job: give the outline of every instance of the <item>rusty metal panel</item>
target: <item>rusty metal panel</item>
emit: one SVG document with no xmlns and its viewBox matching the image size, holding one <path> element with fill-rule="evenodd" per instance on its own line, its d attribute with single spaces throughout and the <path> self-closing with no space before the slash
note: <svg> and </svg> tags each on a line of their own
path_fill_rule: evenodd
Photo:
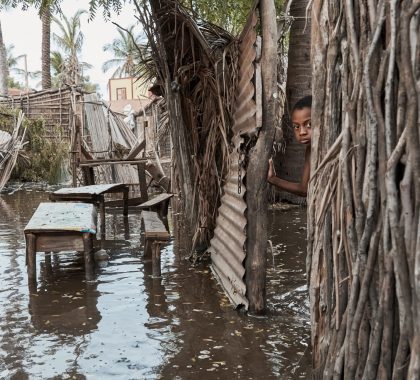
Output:
<svg viewBox="0 0 420 380">
<path fill-rule="evenodd" d="M 238 171 L 239 155 L 238 151 L 233 151 L 230 156 L 230 168 L 224 188 L 224 194 L 222 197 L 213 238 L 211 241 L 211 246 L 209 250 L 212 258 L 212 270 L 215 275 L 233 304 L 236 306 L 243 305 L 248 309 L 248 301 L 246 297 L 246 287 L 244 282 L 245 268 L 244 269 L 246 232 L 245 231 L 247 222 L 245 216 L 246 204 L 243 198 L 245 190 L 242 180 L 241 183 L 241 190 L 238 194 Z"/>
<path fill-rule="evenodd" d="M 246 189 L 243 180 L 246 174 L 246 170 L 241 163 L 241 153 L 244 140 L 241 136 L 256 134 L 257 130 L 261 125 L 261 99 L 261 76 L 259 63 L 260 51 L 260 40 L 256 32 L 256 27 L 258 19 L 256 11 L 257 2 L 255 2 L 252 13 L 240 38 L 238 69 L 239 76 L 235 91 L 235 109 L 233 115 L 233 130 L 234 136 L 232 140 L 234 147 L 230 155 L 230 168 L 223 187 L 223 194 L 211 246 L 209 250 L 212 258 L 212 270 L 219 282 L 222 286 L 232 303 L 237 307 L 241 305 L 248 309 L 249 303 L 247 298 L 245 281 L 246 233 L 247 219 L 245 214 L 247 206 L 244 197 Z"/>
</svg>

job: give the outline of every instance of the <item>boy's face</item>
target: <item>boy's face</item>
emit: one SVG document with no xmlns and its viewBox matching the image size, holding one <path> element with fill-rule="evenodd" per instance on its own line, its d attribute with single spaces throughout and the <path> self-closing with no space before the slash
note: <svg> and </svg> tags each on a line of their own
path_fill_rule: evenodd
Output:
<svg viewBox="0 0 420 380">
<path fill-rule="evenodd" d="M 292 114 L 292 124 L 294 131 L 296 139 L 300 144 L 310 145 L 311 141 L 311 108 L 305 107 L 301 109 L 295 109 Z"/>
</svg>

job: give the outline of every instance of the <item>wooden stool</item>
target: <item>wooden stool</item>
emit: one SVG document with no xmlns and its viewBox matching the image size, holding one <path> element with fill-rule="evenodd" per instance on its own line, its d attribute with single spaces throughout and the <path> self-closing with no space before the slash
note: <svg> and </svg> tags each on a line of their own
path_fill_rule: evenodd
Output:
<svg viewBox="0 0 420 380">
<path fill-rule="evenodd" d="M 40 204 L 27 225 L 24 230 L 26 243 L 26 262 L 29 280 L 36 283 L 36 252 L 54 252 L 66 250 L 84 251 L 86 273 L 86 277 L 89 279 L 92 273 L 92 262 L 93 240 L 96 235 L 96 225 L 97 213 L 94 205 L 82 203 L 62 202 L 52 203 L 46 202 Z"/>
<path fill-rule="evenodd" d="M 165 243 L 169 238 L 169 234 L 161 220 L 159 218 L 157 212 L 146 211 L 142 211 L 142 221 L 144 229 L 145 241 L 144 248 L 145 246 L 145 257 L 152 257 L 152 273 L 154 277 L 161 275 L 160 250 L 160 245 Z"/>
</svg>

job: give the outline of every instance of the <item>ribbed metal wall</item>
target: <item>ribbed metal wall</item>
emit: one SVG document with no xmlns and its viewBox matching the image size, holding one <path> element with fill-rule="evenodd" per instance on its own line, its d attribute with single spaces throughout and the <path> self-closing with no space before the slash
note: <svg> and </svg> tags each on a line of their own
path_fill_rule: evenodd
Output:
<svg viewBox="0 0 420 380">
<path fill-rule="evenodd" d="M 233 151 L 230 155 L 230 169 L 223 189 L 224 193 L 221 199 L 221 205 L 218 211 L 216 226 L 210 249 L 212 261 L 212 270 L 233 304 L 237 307 L 242 305 L 247 309 L 249 304 L 246 297 L 245 272 L 244 262 L 246 255 L 245 247 L 247 222 L 244 179 L 246 174 L 246 168 L 239 164 L 242 158 L 240 154 L 244 140 L 241 136 L 255 134 L 261 123 L 261 93 L 261 81 L 260 68 L 258 63 L 259 55 L 258 41 L 256 27 L 258 19 L 256 11 L 257 2 L 241 35 L 241 41 L 239 55 L 239 76 L 235 99 L 234 124 L 233 128 L 234 136 L 232 140 L 234 147 Z"/>
</svg>

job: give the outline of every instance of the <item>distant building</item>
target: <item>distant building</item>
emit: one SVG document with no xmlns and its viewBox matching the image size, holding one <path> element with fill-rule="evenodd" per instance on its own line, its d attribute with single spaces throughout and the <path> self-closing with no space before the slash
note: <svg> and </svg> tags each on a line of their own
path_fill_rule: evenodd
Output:
<svg viewBox="0 0 420 380">
<path fill-rule="evenodd" d="M 150 83 L 145 83 L 133 77 L 128 77 L 124 78 L 112 78 L 108 80 L 109 101 L 109 105 L 112 111 L 123 114 L 125 109 L 127 109 L 127 105 L 130 105 L 134 113 L 139 113 L 143 108 L 149 104 L 153 95 L 148 91 L 148 87 L 150 87 Z"/>
</svg>

